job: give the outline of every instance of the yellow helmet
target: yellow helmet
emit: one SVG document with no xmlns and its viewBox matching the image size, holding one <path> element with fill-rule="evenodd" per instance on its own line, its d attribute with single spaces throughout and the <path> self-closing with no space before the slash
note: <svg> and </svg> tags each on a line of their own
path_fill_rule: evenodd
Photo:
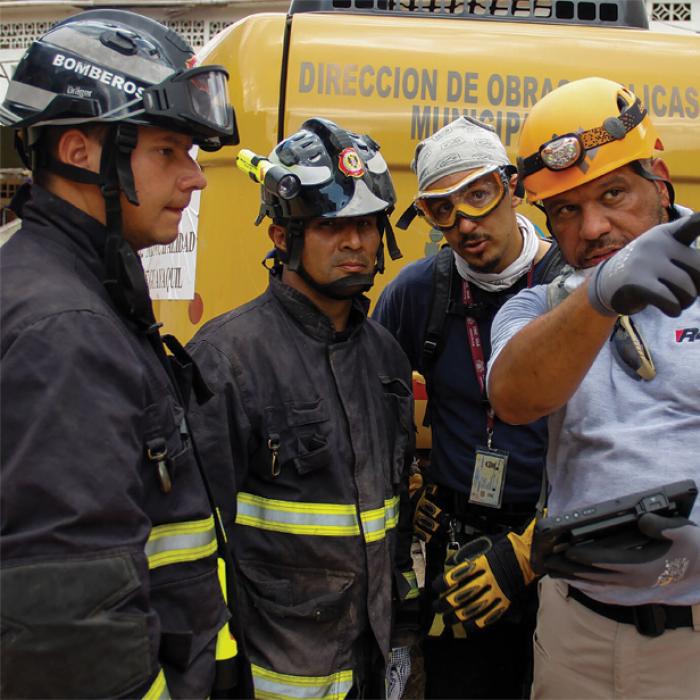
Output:
<svg viewBox="0 0 700 700">
<path fill-rule="evenodd" d="M 538 202 L 593 180 L 628 163 L 653 156 L 654 149 L 663 150 L 663 146 L 645 108 L 630 90 L 617 82 L 597 77 L 591 77 L 567 83 L 547 95 L 535 104 L 525 121 L 520 136 L 518 150 L 518 168 L 530 202 Z"/>
</svg>

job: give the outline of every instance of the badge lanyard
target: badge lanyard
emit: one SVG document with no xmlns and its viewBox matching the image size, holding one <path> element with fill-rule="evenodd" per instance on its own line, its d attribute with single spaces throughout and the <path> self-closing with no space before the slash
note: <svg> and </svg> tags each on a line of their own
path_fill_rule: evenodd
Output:
<svg viewBox="0 0 700 700">
<path fill-rule="evenodd" d="M 475 464 L 469 499 L 470 503 L 496 508 L 501 508 L 509 453 L 492 448 L 495 420 L 495 413 L 491 405 L 487 402 L 487 440 L 486 447 L 476 447 L 475 452 Z M 482 398 L 486 398 L 486 365 L 480 333 L 476 319 L 468 315 L 465 320 L 468 341 L 473 365 L 479 385 Z M 474 299 L 468 281 L 462 280 L 462 299 L 465 306 L 473 305 Z M 528 272 L 527 281 L 528 289 L 531 285 L 534 271 L 534 261 Z"/>
<path fill-rule="evenodd" d="M 482 398 L 486 396 L 486 366 L 480 334 L 476 320 L 471 316 L 466 316 L 465 320 L 468 340 L 473 364 L 479 384 Z M 487 448 L 492 449 L 492 440 L 495 423 L 495 412 L 488 402 L 487 417 Z M 474 301 L 470 286 L 467 280 L 462 280 L 462 299 L 465 306 L 473 305 Z M 532 286 L 534 270 L 534 261 L 527 273 L 527 289 Z"/>
<path fill-rule="evenodd" d="M 477 322 L 472 316 L 467 316 L 465 319 L 468 341 L 473 364 L 477 379 L 479 384 L 481 396 L 485 397 L 486 393 L 485 388 L 486 372 L 486 368 L 482 344 Z M 489 402 L 487 410 L 487 448 L 492 449 L 492 438 L 495 421 L 495 413 Z M 462 282 L 462 299 L 465 306 L 473 305 L 474 302 L 469 283 L 465 279 Z"/>
</svg>

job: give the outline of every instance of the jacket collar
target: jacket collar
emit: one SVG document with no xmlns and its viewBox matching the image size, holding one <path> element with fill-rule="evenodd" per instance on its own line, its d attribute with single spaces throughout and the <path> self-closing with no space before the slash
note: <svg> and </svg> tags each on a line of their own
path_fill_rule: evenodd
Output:
<svg viewBox="0 0 700 700">
<path fill-rule="evenodd" d="M 353 298 L 347 329 L 341 333 L 337 333 L 330 319 L 304 294 L 284 283 L 278 276 L 271 274 L 269 280 L 269 292 L 282 306 L 286 312 L 290 316 L 301 326 L 305 333 L 315 339 L 328 344 L 346 340 L 355 335 L 362 326 L 366 318 L 369 305 L 369 299 L 363 295 Z"/>
<path fill-rule="evenodd" d="M 75 254 L 84 262 L 91 271 L 101 281 L 105 275 L 102 259 L 108 231 L 101 223 L 73 205 L 36 184 L 21 187 L 13 200 L 11 207 L 28 227 L 40 234 L 45 240 L 49 240 Z"/>
</svg>

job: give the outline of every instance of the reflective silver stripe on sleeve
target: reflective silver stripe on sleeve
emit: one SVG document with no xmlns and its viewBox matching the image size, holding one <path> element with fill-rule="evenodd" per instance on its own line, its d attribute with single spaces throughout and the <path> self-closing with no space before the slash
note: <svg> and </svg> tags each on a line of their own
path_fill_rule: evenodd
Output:
<svg viewBox="0 0 700 700">
<path fill-rule="evenodd" d="M 216 535 L 213 516 L 202 520 L 160 525 L 153 528 L 146 544 L 145 550 L 150 570 L 161 566 L 195 560 L 212 555 L 217 551 Z"/>
</svg>

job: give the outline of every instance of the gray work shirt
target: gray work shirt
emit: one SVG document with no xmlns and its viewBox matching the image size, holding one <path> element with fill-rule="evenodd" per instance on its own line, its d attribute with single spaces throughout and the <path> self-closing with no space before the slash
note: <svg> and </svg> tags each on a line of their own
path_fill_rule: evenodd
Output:
<svg viewBox="0 0 700 700">
<path fill-rule="evenodd" d="M 627 374 L 613 355 L 610 342 L 606 342 L 569 402 L 549 416 L 549 440 L 547 472 L 550 481 L 549 514 L 555 514 L 678 480 L 693 478 L 700 486 L 700 299 L 679 316 L 672 319 L 652 306 L 634 315 L 634 321 L 650 349 L 658 373 L 652 381 L 636 380 Z M 576 586 L 598 600 L 615 604 L 635 605 L 655 602 L 689 606 L 700 602 L 700 577 L 694 576 L 675 584 L 651 589 L 635 589 L 576 582 Z M 510 338 L 531 321 L 547 312 L 546 286 L 538 286 L 521 292 L 502 307 L 493 322 L 491 366 Z M 700 524 L 700 502 L 696 502 L 690 519 Z"/>
</svg>

